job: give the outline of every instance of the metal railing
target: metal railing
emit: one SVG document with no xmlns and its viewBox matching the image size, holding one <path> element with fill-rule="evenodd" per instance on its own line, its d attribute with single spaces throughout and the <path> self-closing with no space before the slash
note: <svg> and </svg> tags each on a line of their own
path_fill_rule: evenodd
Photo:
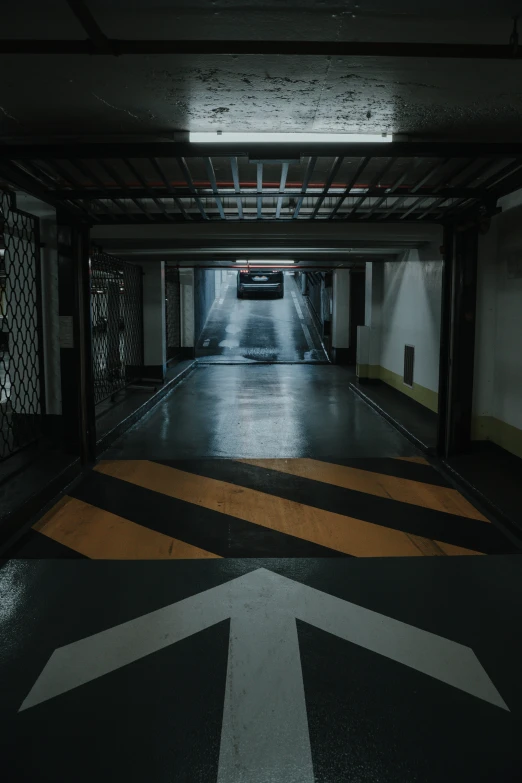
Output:
<svg viewBox="0 0 522 783">
<path fill-rule="evenodd" d="M 20 449 L 39 439 L 42 433 L 42 416 L 44 409 L 43 353 L 40 272 L 39 226 L 37 218 L 15 208 L 14 194 L 0 190 L 0 462 Z"/>
<path fill-rule="evenodd" d="M 93 248 L 91 252 L 91 297 L 92 347 L 95 405 L 102 402 L 141 378 L 143 367 L 143 321 L 142 270 L 139 266 L 132 264 Z"/>
</svg>

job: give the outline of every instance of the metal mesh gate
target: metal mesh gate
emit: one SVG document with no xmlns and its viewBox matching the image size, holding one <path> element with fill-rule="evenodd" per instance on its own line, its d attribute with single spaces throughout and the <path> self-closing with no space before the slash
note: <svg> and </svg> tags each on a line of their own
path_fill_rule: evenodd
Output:
<svg viewBox="0 0 522 783">
<path fill-rule="evenodd" d="M 91 294 L 92 346 L 95 405 L 114 395 L 131 383 L 141 379 L 143 360 L 142 271 L 141 267 L 131 264 L 93 248 L 91 252 Z"/>
<path fill-rule="evenodd" d="M 41 434 L 44 393 L 43 386 L 43 357 L 42 353 L 40 269 L 38 219 L 15 208 L 12 195 L 0 190 L 0 462 L 21 448 L 37 440 Z"/>
<path fill-rule="evenodd" d="M 166 330 L 167 360 L 175 357 L 180 351 L 181 340 L 180 317 L 180 292 L 179 269 L 169 266 L 165 266 L 165 296 L 166 318 L 165 317 Z"/>
</svg>

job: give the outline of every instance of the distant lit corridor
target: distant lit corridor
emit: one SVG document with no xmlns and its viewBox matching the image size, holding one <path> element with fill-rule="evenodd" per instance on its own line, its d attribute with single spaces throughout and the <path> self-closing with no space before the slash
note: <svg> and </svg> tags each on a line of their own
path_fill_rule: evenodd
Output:
<svg viewBox="0 0 522 783">
<path fill-rule="evenodd" d="M 286 274 L 284 299 L 275 298 L 273 294 L 250 294 L 248 298 L 238 299 L 236 292 L 236 275 L 232 272 L 228 276 L 211 310 L 197 346 L 197 357 L 207 362 L 302 362 L 328 361 L 310 310 L 295 282 L 294 275 Z"/>
</svg>

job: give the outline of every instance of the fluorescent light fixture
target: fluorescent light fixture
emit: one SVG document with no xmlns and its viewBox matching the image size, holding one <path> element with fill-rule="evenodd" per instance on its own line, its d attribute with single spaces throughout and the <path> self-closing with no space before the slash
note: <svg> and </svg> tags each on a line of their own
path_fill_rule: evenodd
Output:
<svg viewBox="0 0 522 783">
<path fill-rule="evenodd" d="M 393 138 L 392 134 L 332 133 L 266 132 L 189 132 L 189 141 L 193 143 L 298 143 L 302 142 L 309 143 L 351 143 L 355 142 L 370 143 L 392 142 Z"/>
<path fill-rule="evenodd" d="M 277 265 L 290 265 L 296 262 L 293 260 L 279 260 L 275 259 L 269 260 L 264 260 L 250 259 L 248 260 L 236 260 L 235 263 L 240 264 L 257 265 L 255 264 L 264 265 L 270 265 L 274 266 Z"/>
</svg>

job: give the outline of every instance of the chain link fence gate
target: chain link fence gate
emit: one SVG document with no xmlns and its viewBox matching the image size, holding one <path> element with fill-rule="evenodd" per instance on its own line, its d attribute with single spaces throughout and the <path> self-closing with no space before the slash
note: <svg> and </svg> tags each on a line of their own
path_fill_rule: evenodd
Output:
<svg viewBox="0 0 522 783">
<path fill-rule="evenodd" d="M 91 253 L 91 294 L 92 348 L 95 404 L 99 404 L 130 384 L 141 379 L 143 368 L 143 317 L 142 268 L 92 248 Z"/>
<path fill-rule="evenodd" d="M 44 411 L 44 386 L 41 288 L 40 283 L 40 251 L 38 219 L 16 208 L 13 194 L 0 190 L 0 461 L 4 460 L 22 448 L 38 440 L 42 434 L 42 422 Z"/>
<path fill-rule="evenodd" d="M 181 339 L 180 308 L 180 285 L 179 270 L 171 266 L 165 266 L 165 306 L 166 310 L 165 314 L 166 334 L 167 361 L 173 358 L 180 353 Z"/>
</svg>

